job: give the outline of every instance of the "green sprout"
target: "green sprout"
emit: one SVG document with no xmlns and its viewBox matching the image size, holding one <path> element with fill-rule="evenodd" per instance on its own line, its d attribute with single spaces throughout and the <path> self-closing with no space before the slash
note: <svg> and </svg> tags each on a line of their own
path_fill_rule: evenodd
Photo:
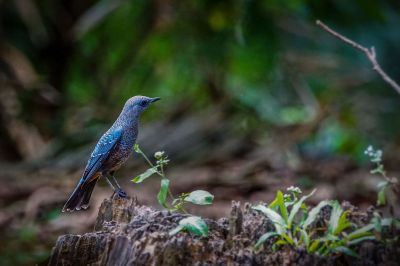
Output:
<svg viewBox="0 0 400 266">
<path fill-rule="evenodd" d="M 374 149 L 372 145 L 371 145 L 363 152 L 370 158 L 370 162 L 375 163 L 375 168 L 370 171 L 371 174 L 377 174 L 383 177 L 384 181 L 380 182 L 378 185 L 377 206 L 383 206 L 387 204 L 387 195 L 390 194 L 395 198 L 392 201 L 394 205 L 396 200 L 396 196 L 398 192 L 398 182 L 397 178 L 393 177 L 388 177 L 385 170 L 382 162 L 382 158 L 383 154 L 382 150 Z M 389 207 L 393 210 L 394 206 Z"/>
<path fill-rule="evenodd" d="M 388 206 L 391 217 L 389 218 L 383 218 L 381 214 L 377 211 L 374 212 L 374 217 L 372 220 L 375 230 L 377 238 L 385 242 L 397 241 L 398 237 L 388 238 L 382 229 L 383 226 L 387 226 L 393 231 L 400 227 L 400 220 L 395 218 L 394 217 L 394 210 L 396 206 L 397 199 L 399 191 L 398 182 L 397 178 L 387 176 L 386 171 L 382 162 L 383 151 L 374 149 L 370 144 L 364 153 L 370 158 L 370 162 L 375 163 L 375 168 L 370 171 L 371 174 L 375 174 L 379 175 L 383 177 L 384 181 L 379 182 L 377 186 L 378 190 L 377 197 L 377 206 Z"/>
<path fill-rule="evenodd" d="M 313 208 L 309 208 L 304 202 L 313 195 L 316 190 L 313 190 L 310 194 L 300 197 L 302 193 L 299 188 L 291 187 L 287 189 L 290 194 L 283 194 L 282 191 L 278 191 L 274 200 L 267 206 L 260 204 L 252 208 L 262 213 L 273 223 L 275 230 L 266 233 L 260 237 L 255 246 L 257 250 L 268 240 L 273 240 L 273 249 L 283 245 L 288 245 L 298 248 L 302 247 L 309 253 L 314 253 L 323 256 L 333 253 L 345 254 L 354 257 L 358 257 L 357 253 L 351 248 L 361 242 L 367 240 L 376 240 L 375 234 L 377 221 L 373 220 L 367 225 L 360 227 L 350 222 L 347 217 L 349 211 L 344 211 L 338 201 L 321 201 L 318 205 Z M 331 210 L 330 218 L 328 222 L 322 221 L 322 228 L 319 221 L 317 228 L 316 226 L 321 210 L 328 206 Z M 384 224 L 386 225 L 390 222 L 385 219 Z M 382 228 L 382 220 L 379 220 L 381 226 Z"/>
<path fill-rule="evenodd" d="M 156 160 L 155 165 L 140 148 L 138 144 L 134 144 L 134 151 L 142 156 L 148 164 L 149 168 L 141 174 L 133 178 L 132 182 L 137 183 L 141 183 L 153 175 L 157 175 L 161 178 L 160 189 L 157 195 L 158 203 L 164 208 L 172 212 L 180 211 L 186 214 L 190 214 L 184 208 L 184 204 L 191 203 L 197 205 L 209 205 L 213 203 L 214 196 L 209 192 L 202 190 L 196 190 L 189 193 L 183 193 L 176 197 L 173 194 L 170 189 L 170 180 L 165 173 L 165 168 L 170 161 L 164 151 L 158 151 L 153 155 Z M 208 236 L 208 227 L 204 220 L 200 217 L 190 215 L 189 217 L 182 219 L 177 227 L 170 232 L 171 236 L 181 231 L 185 230 L 199 236 Z M 167 200 L 169 196 L 170 201 Z"/>
</svg>

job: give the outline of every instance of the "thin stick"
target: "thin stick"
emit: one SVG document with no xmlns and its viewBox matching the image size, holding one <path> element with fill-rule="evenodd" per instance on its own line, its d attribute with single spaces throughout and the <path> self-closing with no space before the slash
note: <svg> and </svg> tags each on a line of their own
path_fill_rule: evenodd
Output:
<svg viewBox="0 0 400 266">
<path fill-rule="evenodd" d="M 329 27 L 319 20 L 318 21 L 317 19 L 316 24 L 324 30 L 345 43 L 363 52 L 371 63 L 373 67 L 373 68 L 382 78 L 385 81 L 400 94 L 400 86 L 391 78 L 385 73 L 379 64 L 376 59 L 376 55 L 374 47 L 368 48 L 365 47 L 342 35 L 333 30 Z"/>
</svg>

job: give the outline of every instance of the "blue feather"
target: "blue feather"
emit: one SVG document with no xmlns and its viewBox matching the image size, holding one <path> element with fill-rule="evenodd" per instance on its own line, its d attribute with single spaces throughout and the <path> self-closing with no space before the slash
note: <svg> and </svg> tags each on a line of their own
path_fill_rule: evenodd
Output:
<svg viewBox="0 0 400 266">
<path fill-rule="evenodd" d="M 88 178 L 90 179 L 92 175 L 96 173 L 101 167 L 103 162 L 107 159 L 110 153 L 115 147 L 122 135 L 123 130 L 121 126 L 109 132 L 106 132 L 100 139 L 94 149 L 88 161 L 83 175 L 80 181 L 80 184 L 86 182 Z"/>
</svg>

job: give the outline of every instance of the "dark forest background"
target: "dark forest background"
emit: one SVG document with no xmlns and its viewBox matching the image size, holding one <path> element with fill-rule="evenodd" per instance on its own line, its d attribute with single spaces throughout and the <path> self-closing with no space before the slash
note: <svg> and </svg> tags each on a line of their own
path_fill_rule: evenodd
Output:
<svg viewBox="0 0 400 266">
<path fill-rule="evenodd" d="M 319 19 L 350 38 L 368 47 L 374 46 L 381 66 L 395 80 L 400 81 L 400 2 L 392 0 L 319 1 L 315 0 L 259 1 L 253 0 L 207 1 L 139 0 L 135 1 L 109 0 L 97 1 L 1 0 L 0 7 L 0 229 L 3 238 L 0 248 L 0 265 L 30 265 L 45 261 L 58 235 L 64 233 L 79 233 L 92 228 L 98 205 L 112 193 L 102 182 L 95 190 L 91 210 L 81 213 L 61 214 L 60 209 L 79 177 L 94 144 L 116 117 L 127 99 L 136 94 L 163 98 L 147 110 L 143 117 L 138 143 L 148 155 L 163 149 L 172 161 L 167 170 L 173 181 L 173 190 L 179 192 L 201 187 L 215 194 L 215 205 L 192 211 L 209 217 L 222 217 L 229 209 L 231 200 L 249 201 L 270 200 L 278 190 L 295 184 L 304 190 L 319 189 L 312 201 L 335 198 L 366 208 L 376 202 L 376 185 L 380 179 L 369 173 L 370 166 L 364 152 L 368 144 L 383 150 L 385 167 L 393 177 L 400 172 L 400 96 L 373 71 L 365 55 L 335 39 L 314 24 Z M 137 196 L 140 202 L 156 206 L 156 195 L 159 183 L 151 181 L 138 185 L 128 181 L 147 167 L 142 159 L 135 155 L 117 175 L 130 194 Z"/>
</svg>

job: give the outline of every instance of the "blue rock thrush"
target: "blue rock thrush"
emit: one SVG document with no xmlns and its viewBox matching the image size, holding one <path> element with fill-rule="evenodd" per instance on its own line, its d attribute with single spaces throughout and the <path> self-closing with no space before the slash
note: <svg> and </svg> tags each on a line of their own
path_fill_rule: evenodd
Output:
<svg viewBox="0 0 400 266">
<path fill-rule="evenodd" d="M 100 139 L 94 149 L 88 161 L 84 172 L 82 176 L 71 195 L 65 204 L 62 211 L 67 211 L 71 212 L 75 210 L 87 209 L 89 205 L 89 201 L 93 190 L 97 182 L 101 176 L 105 177 L 109 185 L 118 193 L 122 196 L 126 195 L 120 187 L 114 177 L 114 172 L 119 169 L 122 164 L 127 160 L 135 143 L 138 133 L 138 128 L 139 118 L 142 112 L 152 103 L 161 98 L 151 98 L 143 96 L 136 96 L 129 99 L 125 104 L 119 116 L 111 127 Z M 117 190 L 110 181 L 108 177 L 112 177 L 117 187 Z"/>
</svg>

